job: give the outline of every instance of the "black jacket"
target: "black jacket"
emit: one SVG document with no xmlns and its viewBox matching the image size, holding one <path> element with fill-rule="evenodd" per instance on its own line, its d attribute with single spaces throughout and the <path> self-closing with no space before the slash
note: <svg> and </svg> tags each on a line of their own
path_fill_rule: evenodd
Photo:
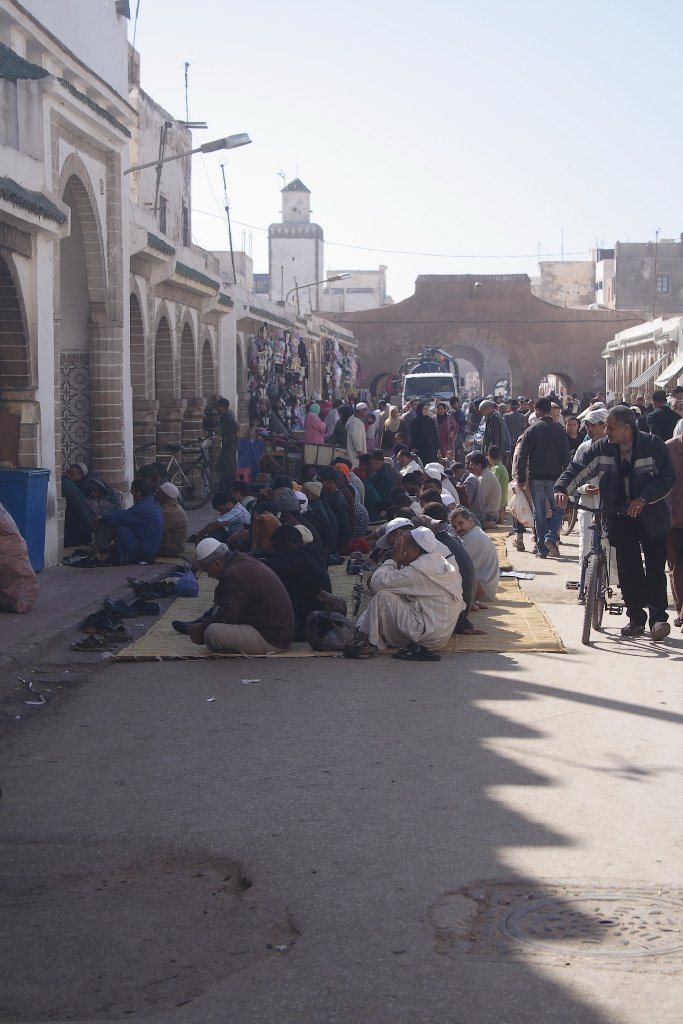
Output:
<svg viewBox="0 0 683 1024">
<path fill-rule="evenodd" d="M 438 455 L 439 447 L 439 438 L 434 420 L 428 415 L 415 416 L 410 425 L 410 444 L 417 452 L 424 464 L 435 461 Z"/>
<path fill-rule="evenodd" d="M 639 517 L 648 536 L 653 537 L 668 532 L 671 527 L 671 514 L 668 496 L 675 482 L 675 472 L 665 443 L 657 435 L 640 432 L 635 428 L 634 433 L 631 466 L 629 474 L 629 499 L 642 498 L 646 503 Z M 618 445 L 610 444 L 607 437 L 603 437 L 589 448 L 578 461 L 573 461 L 556 482 L 555 490 L 571 495 L 575 493 L 578 487 L 597 476 L 600 490 L 601 504 L 608 510 L 617 509 L 620 503 L 619 492 L 619 479 L 622 462 Z M 613 516 L 608 516 L 608 534 L 612 534 Z"/>
<path fill-rule="evenodd" d="M 672 438 L 673 432 L 680 417 L 670 406 L 663 406 L 655 409 L 646 415 L 646 421 L 647 429 L 653 434 L 659 436 L 664 442 Z"/>
<path fill-rule="evenodd" d="M 538 419 L 528 427 L 523 437 L 518 462 L 518 483 L 526 483 L 528 463 L 528 477 L 533 480 L 556 480 L 570 462 L 569 446 L 566 431 L 548 415 Z"/>
</svg>

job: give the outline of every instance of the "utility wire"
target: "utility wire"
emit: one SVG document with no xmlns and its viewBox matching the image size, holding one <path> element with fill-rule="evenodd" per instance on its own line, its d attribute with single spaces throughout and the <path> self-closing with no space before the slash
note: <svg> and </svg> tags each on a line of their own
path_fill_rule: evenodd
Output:
<svg viewBox="0 0 683 1024">
<path fill-rule="evenodd" d="M 357 250 L 382 254 L 401 255 L 448 259 L 538 259 L 544 257 L 577 256 L 581 255 L 585 256 L 590 250 L 586 249 L 571 252 L 527 253 L 501 255 L 491 254 L 457 254 L 422 252 L 409 250 L 387 249 L 344 243 L 335 242 L 325 239 L 325 245 L 329 245 Z M 233 219 L 233 223 L 257 231 L 267 233 L 268 229 Z M 212 218 L 224 220 L 225 216 L 194 208 L 193 213 Z"/>
</svg>

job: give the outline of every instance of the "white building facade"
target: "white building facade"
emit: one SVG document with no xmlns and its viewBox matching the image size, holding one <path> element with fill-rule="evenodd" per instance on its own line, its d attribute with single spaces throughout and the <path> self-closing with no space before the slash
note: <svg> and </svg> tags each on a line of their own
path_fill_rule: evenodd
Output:
<svg viewBox="0 0 683 1024">
<path fill-rule="evenodd" d="M 627 404 L 632 404 L 637 395 L 648 397 L 656 389 L 673 387 L 683 379 L 683 316 L 667 318 L 658 318 L 618 333 L 607 345 L 603 353 L 606 366 L 606 391 L 609 398 L 619 400 L 623 397 Z"/>
<path fill-rule="evenodd" d="M 291 301 L 302 314 L 322 309 L 322 291 L 324 275 L 324 241 L 322 228 L 317 224 L 311 222 L 310 191 L 297 177 L 282 189 L 282 223 L 268 226 L 270 299 L 274 301 Z"/>
</svg>

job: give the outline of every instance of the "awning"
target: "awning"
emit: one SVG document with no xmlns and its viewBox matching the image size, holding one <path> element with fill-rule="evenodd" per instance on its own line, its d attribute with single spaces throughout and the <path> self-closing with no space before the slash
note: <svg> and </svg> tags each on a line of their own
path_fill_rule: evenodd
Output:
<svg viewBox="0 0 683 1024">
<path fill-rule="evenodd" d="M 655 363 L 642 373 L 629 384 L 627 388 L 634 389 L 639 388 L 653 379 L 667 357 L 662 355 Z"/>
<path fill-rule="evenodd" d="M 655 380 L 656 387 L 663 387 L 671 381 L 677 379 L 683 372 L 683 352 L 679 352 L 678 356 L 666 368 Z"/>
</svg>

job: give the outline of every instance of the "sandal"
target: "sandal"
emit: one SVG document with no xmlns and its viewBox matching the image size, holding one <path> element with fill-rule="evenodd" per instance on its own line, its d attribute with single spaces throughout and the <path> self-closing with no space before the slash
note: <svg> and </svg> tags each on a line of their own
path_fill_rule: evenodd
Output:
<svg viewBox="0 0 683 1024">
<path fill-rule="evenodd" d="M 365 639 L 354 639 L 345 645 L 342 652 L 344 658 L 351 659 L 364 659 L 374 657 L 379 654 L 378 648 L 372 645 Z"/>
<path fill-rule="evenodd" d="M 673 620 L 673 624 L 675 627 L 679 627 L 683 626 L 683 618 L 679 616 Z"/>
<path fill-rule="evenodd" d="M 442 656 L 419 644 L 411 644 L 395 653 L 391 656 L 395 659 L 411 661 L 440 661 Z"/>
</svg>

